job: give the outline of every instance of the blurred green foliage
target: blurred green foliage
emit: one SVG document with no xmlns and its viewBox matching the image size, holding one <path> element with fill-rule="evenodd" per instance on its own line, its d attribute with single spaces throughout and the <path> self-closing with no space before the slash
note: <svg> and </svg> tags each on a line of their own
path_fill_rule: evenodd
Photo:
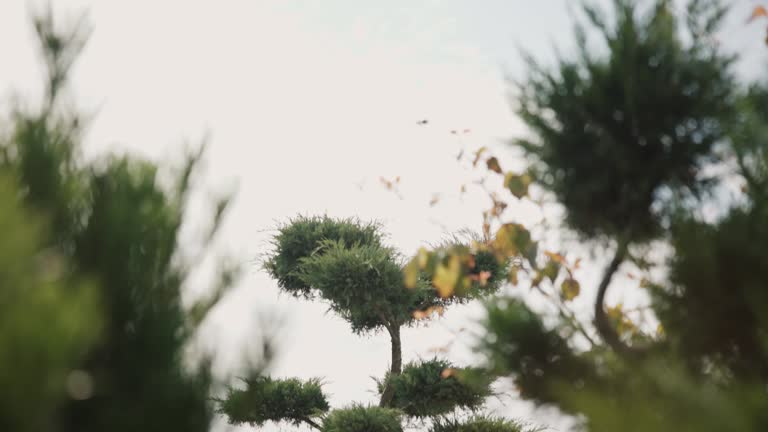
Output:
<svg viewBox="0 0 768 432">
<path fill-rule="evenodd" d="M 210 372 L 206 359 L 190 369 L 185 353 L 200 322 L 233 280 L 232 268 L 223 268 L 213 293 L 193 306 L 191 315 L 181 303 L 181 290 L 194 264 L 178 253 L 178 237 L 191 187 L 190 179 L 200 154 L 189 156 L 176 172 L 132 156 L 105 156 L 86 162 L 81 153 L 84 121 L 73 109 L 65 107 L 61 93 L 68 81 L 69 71 L 88 38 L 83 22 L 69 29 L 54 20 L 50 11 L 35 16 L 34 25 L 46 71 L 45 96 L 39 108 L 14 109 L 3 126 L 8 131 L 0 143 L 0 225 L 4 232 L 0 255 L 0 430 L 17 431 L 208 431 L 213 417 Z M 227 203 L 226 198 L 217 205 L 207 231 L 209 240 L 215 232 Z M 168 172 L 170 182 L 159 179 Z"/>
<path fill-rule="evenodd" d="M 95 340 L 102 323 L 98 311 L 97 292 L 93 283 L 79 278 L 67 271 L 66 258 L 51 248 L 45 248 L 43 241 L 47 230 L 43 218 L 37 217 L 17 200 L 18 187 L 5 172 L 0 178 L 0 201 L 4 203 L 0 216 L 0 229 L 4 233 L 0 255 L 0 364 L 0 429 L 19 432 L 44 430 L 49 426 L 50 416 L 62 399 L 88 396 L 89 382 L 78 383 L 76 368 L 79 359 Z"/>
<path fill-rule="evenodd" d="M 735 88 L 730 66 L 734 59 L 715 47 L 711 38 L 723 13 L 722 8 L 707 0 L 693 1 L 684 17 L 678 17 L 671 1 L 613 0 L 615 21 L 610 23 L 598 8 L 585 8 L 592 30 L 597 30 L 609 55 L 596 55 L 588 45 L 587 30 L 578 26 L 576 33 L 579 51 L 575 59 L 562 57 L 553 71 L 546 69 L 529 60 L 530 76 L 519 84 L 517 113 L 536 136 L 532 139 L 523 139 L 516 141 L 536 162 L 537 180 L 551 189 L 567 210 L 567 220 L 572 228 L 587 235 L 628 236 L 641 241 L 659 234 L 660 213 L 651 209 L 661 191 L 673 194 L 675 198 L 704 191 L 707 185 L 698 175 L 703 163 L 714 160 L 713 148 L 724 136 L 724 124 L 732 114 Z"/>
<path fill-rule="evenodd" d="M 553 194 L 566 211 L 567 226 L 588 241 L 615 248 L 599 280 L 594 301 L 594 326 L 585 323 L 574 330 L 572 314 L 539 314 L 520 299 L 504 299 L 488 304 L 487 333 L 481 344 L 492 372 L 513 377 L 521 396 L 540 405 L 555 406 L 579 419 L 578 431 L 760 431 L 768 429 L 768 273 L 768 257 L 761 250 L 768 240 L 767 147 L 768 87 L 761 83 L 740 83 L 734 77 L 733 58 L 715 42 L 726 10 L 717 0 L 690 0 L 682 10 L 674 2 L 615 0 L 611 15 L 588 6 L 586 14 L 607 48 L 596 55 L 586 49 L 587 32 L 579 26 L 576 33 L 581 49 L 574 60 L 562 59 L 550 69 L 533 65 L 529 78 L 521 82 L 520 114 L 533 133 L 532 139 L 517 141 L 532 156 L 538 184 Z M 620 305 L 608 306 L 605 293 L 615 277 L 630 265 L 643 275 L 637 288 L 652 301 L 645 313 L 659 322 L 658 331 L 633 322 Z M 647 246 L 650 239 L 670 246 L 671 253 L 665 262 L 654 264 L 658 249 Z M 727 188 L 734 183 L 744 185 L 737 194 Z"/>
</svg>

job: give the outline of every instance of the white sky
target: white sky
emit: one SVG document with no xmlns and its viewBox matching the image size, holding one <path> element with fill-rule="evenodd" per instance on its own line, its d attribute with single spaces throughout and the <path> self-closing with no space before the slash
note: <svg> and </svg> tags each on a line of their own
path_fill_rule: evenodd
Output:
<svg viewBox="0 0 768 432">
<path fill-rule="evenodd" d="M 207 191 L 239 185 L 219 246 L 249 266 L 245 277 L 217 309 L 205 329 L 206 341 L 220 351 L 218 367 L 223 371 L 241 362 L 265 318 L 278 316 L 283 323 L 278 357 L 272 372 L 277 376 L 325 377 L 333 406 L 376 400 L 370 376 L 382 376 L 389 363 L 389 340 L 384 334 L 364 338 L 353 336 L 344 322 L 325 312 L 327 307 L 279 296 L 275 284 L 252 261 L 267 250 L 271 227 L 299 213 L 376 219 L 384 223 L 392 244 L 407 254 L 459 227 L 479 228 L 482 198 L 475 188 L 460 201 L 459 186 L 473 176 L 454 159 L 459 150 L 485 145 L 504 156 L 503 140 L 523 132 L 507 106 L 505 73 L 521 76 L 516 46 L 549 58 L 554 42 L 566 53 L 570 42 L 569 0 L 398 1 L 328 1 L 54 0 L 54 8 L 62 17 L 87 9 L 95 32 L 74 73 L 73 88 L 78 107 L 96 114 L 85 148 L 88 156 L 126 150 L 173 163 L 185 139 L 195 142 L 210 131 L 206 176 L 200 187 Z M 14 95 L 33 97 L 39 94 L 40 73 L 28 18 L 30 5 L 24 0 L 0 0 L 0 96 L 5 103 Z M 458 308 L 430 327 L 404 331 L 404 361 L 433 355 L 428 350 L 452 340 L 452 333 L 478 316 L 478 307 Z M 723 39 L 746 53 L 763 53 L 764 28 L 736 25 Z M 498 412 L 566 428 L 566 424 L 543 412 L 532 412 L 529 405 L 508 398 L 491 404 Z M 460 337 L 448 357 L 461 363 L 472 359 L 467 337 Z M 401 177 L 402 200 L 382 186 L 378 177 Z M 531 216 L 525 206 L 508 209 L 507 218 Z M 756 54 L 743 67 L 748 72 L 757 69 Z M 441 193 L 440 202 L 432 208 L 428 203 L 436 191 Z M 448 131 L 468 128 L 471 132 L 458 138 Z M 747 11 L 753 0 L 742 0 L 736 5 Z M 430 120 L 427 126 L 415 125 L 421 118 Z M 514 166 L 508 155 L 502 162 Z"/>
</svg>

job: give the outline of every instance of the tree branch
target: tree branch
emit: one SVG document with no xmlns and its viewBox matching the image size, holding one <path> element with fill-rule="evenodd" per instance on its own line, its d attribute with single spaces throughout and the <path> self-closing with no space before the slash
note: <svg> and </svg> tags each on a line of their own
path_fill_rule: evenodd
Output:
<svg viewBox="0 0 768 432">
<path fill-rule="evenodd" d="M 317 430 L 321 430 L 321 426 L 314 421 L 307 417 L 302 417 L 301 420 Z"/>
<path fill-rule="evenodd" d="M 626 255 L 628 246 L 628 236 L 620 238 L 613 258 L 605 270 L 604 274 L 598 288 L 595 304 L 595 315 L 594 322 L 597 330 L 604 342 L 617 353 L 626 354 L 631 352 L 631 348 L 623 343 L 615 329 L 611 324 L 605 311 L 605 296 L 609 285 L 613 276 L 623 261 Z"/>
<path fill-rule="evenodd" d="M 380 404 L 381 407 L 386 407 L 390 406 L 394 395 L 394 388 L 391 383 L 391 379 L 395 376 L 400 374 L 402 370 L 402 351 L 400 335 L 400 326 L 396 324 L 388 324 L 386 326 L 391 338 L 391 368 L 388 376 L 386 380 L 385 387 L 381 397 Z"/>
<path fill-rule="evenodd" d="M 534 288 L 548 299 L 558 310 L 560 316 L 566 321 L 588 341 L 592 347 L 596 347 L 597 345 L 594 340 L 579 321 L 574 312 L 569 309 L 565 304 L 554 295 L 548 293 L 537 284 Z"/>
</svg>

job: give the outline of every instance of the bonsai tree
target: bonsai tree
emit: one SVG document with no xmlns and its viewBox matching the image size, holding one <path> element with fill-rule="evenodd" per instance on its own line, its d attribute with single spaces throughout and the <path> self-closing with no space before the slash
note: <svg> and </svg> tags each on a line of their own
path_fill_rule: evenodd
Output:
<svg viewBox="0 0 768 432">
<path fill-rule="evenodd" d="M 232 423 L 260 426 L 269 421 L 305 424 L 322 431 L 355 432 L 390 432 L 403 430 L 403 421 L 408 418 L 432 420 L 432 431 L 484 431 L 517 432 L 521 426 L 513 421 L 475 417 L 462 421 L 447 416 L 463 410 L 478 411 L 491 392 L 492 377 L 474 368 L 463 368 L 438 358 L 402 364 L 401 328 L 440 312 L 447 306 L 495 292 L 503 282 L 504 265 L 486 253 L 474 254 L 472 260 L 457 264 L 468 268 L 473 276 L 464 291 L 444 295 L 429 281 L 446 275 L 433 275 L 423 270 L 410 284 L 407 279 L 406 260 L 392 248 L 385 245 L 378 225 L 351 219 L 338 220 L 327 217 L 298 217 L 281 227 L 274 239 L 274 249 L 263 266 L 276 281 L 281 290 L 296 297 L 326 302 L 334 312 L 348 322 L 353 332 L 360 335 L 386 331 L 391 338 L 391 367 L 378 382 L 377 390 L 380 396 L 378 406 L 355 405 L 332 410 L 319 380 L 279 379 L 256 375 L 245 379 L 245 388 L 231 388 L 219 407 Z M 466 248 L 457 242 L 452 242 L 448 248 Z"/>
</svg>

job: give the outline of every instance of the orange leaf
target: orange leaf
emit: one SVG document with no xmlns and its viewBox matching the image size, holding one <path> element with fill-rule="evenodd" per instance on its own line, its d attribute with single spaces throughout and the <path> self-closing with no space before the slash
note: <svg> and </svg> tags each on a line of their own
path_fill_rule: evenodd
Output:
<svg viewBox="0 0 768 432">
<path fill-rule="evenodd" d="M 767 9 L 763 6 L 759 5 L 754 8 L 752 13 L 747 22 L 749 23 L 750 22 L 760 17 L 768 17 L 768 9 Z"/>
<path fill-rule="evenodd" d="M 491 157 L 486 162 L 488 169 L 499 174 L 502 174 L 503 172 L 501 168 L 497 158 L 495 157 Z"/>
<path fill-rule="evenodd" d="M 481 286 L 485 286 L 490 278 L 492 274 L 490 271 L 482 271 L 478 274 L 471 275 L 470 274 L 469 279 L 473 281 L 479 282 Z"/>
</svg>

